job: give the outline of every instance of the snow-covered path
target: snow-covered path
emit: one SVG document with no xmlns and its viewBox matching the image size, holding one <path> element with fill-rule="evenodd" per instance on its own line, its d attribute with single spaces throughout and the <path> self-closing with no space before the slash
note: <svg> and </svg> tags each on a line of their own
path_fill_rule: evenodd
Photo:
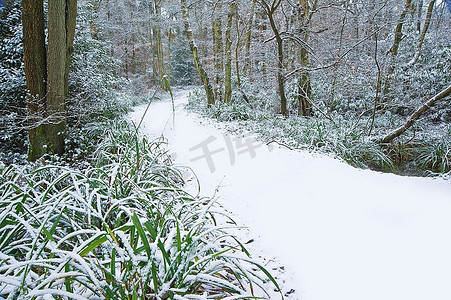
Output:
<svg viewBox="0 0 451 300">
<path fill-rule="evenodd" d="M 329 300 L 451 300 L 451 182 L 439 179 L 411 178 L 356 169 L 330 157 L 289 150 L 276 145 L 272 149 L 246 136 L 224 135 L 226 128 L 220 128 L 194 114 L 185 112 L 183 108 L 187 101 L 187 91 L 176 94 L 176 114 L 173 120 L 171 101 L 154 102 L 144 120 L 141 130 L 152 138 L 164 134 L 169 141 L 169 147 L 176 157 L 175 163 L 193 168 L 201 183 L 201 194 L 212 196 L 216 189 L 221 204 L 234 214 L 236 221 L 249 227 L 249 237 L 255 241 L 249 245 L 251 252 L 275 259 L 269 266 L 280 267 L 274 271 L 285 293 L 293 289 L 287 299 Z M 145 109 L 142 105 L 130 117 L 138 123 Z"/>
</svg>

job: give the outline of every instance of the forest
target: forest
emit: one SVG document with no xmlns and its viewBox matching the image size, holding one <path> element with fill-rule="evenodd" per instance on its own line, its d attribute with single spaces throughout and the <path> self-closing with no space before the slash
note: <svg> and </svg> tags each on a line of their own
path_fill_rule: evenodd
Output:
<svg viewBox="0 0 451 300">
<path fill-rule="evenodd" d="M 236 223 L 214 196 L 200 197 L 188 192 L 185 171 L 175 165 L 164 137 L 145 137 L 141 128 L 147 109 L 139 122 L 131 122 L 127 116 L 139 105 L 149 107 L 169 97 L 174 105 L 178 91 L 189 91 L 188 103 L 184 109 L 210 121 L 250 132 L 266 145 L 276 145 L 294 151 L 305 151 L 330 156 L 357 168 L 400 175 L 448 179 L 451 175 L 451 0 L 39 0 L 0 0 L 0 299 L 224 299 L 236 299 L 290 297 L 269 269 L 246 249 L 246 243 L 229 231 Z"/>
</svg>

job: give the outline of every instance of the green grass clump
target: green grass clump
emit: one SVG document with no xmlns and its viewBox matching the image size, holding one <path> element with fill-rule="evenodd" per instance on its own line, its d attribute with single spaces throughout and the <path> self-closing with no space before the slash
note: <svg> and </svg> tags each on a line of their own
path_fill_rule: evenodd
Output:
<svg viewBox="0 0 451 300">
<path fill-rule="evenodd" d="M 230 232 L 228 223 L 219 221 L 229 218 L 213 199 L 201 199 L 190 195 L 182 189 L 183 180 L 181 172 L 172 166 L 162 140 L 151 142 L 140 136 L 127 123 L 117 123 L 104 133 L 104 139 L 96 151 L 92 166 L 82 171 L 68 167 L 44 165 L 39 167 L 8 165 L 0 165 L 0 295 L 9 299 L 35 299 L 52 297 L 56 299 L 191 299 L 246 298 L 253 298 L 256 290 L 270 281 L 279 289 L 273 277 L 262 267 L 249 258 L 249 254 Z"/>
<path fill-rule="evenodd" d="M 423 170 L 429 170 L 433 173 L 438 173 L 443 174 L 451 171 L 451 140 L 443 140 L 433 143 L 424 143 L 421 147 L 420 145 L 419 154 L 417 159 L 417 163 Z"/>
</svg>

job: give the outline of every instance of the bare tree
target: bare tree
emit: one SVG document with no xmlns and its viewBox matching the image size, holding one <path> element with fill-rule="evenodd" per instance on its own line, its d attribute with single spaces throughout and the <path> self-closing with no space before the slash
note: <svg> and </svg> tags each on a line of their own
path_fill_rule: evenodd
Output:
<svg viewBox="0 0 451 300">
<path fill-rule="evenodd" d="M 382 139 L 381 143 L 388 143 L 405 132 L 408 129 L 412 126 L 419 117 L 429 110 L 436 102 L 445 98 L 451 94 L 451 85 L 430 99 L 425 103 L 418 108 L 408 119 L 404 124 L 387 135 Z"/>
<path fill-rule="evenodd" d="M 184 32 L 189 44 L 193 57 L 195 66 L 205 90 L 207 97 L 207 105 L 209 106 L 215 103 L 214 95 L 213 90 L 211 86 L 209 78 L 204 68 L 200 58 L 198 48 L 194 40 L 193 34 L 190 23 L 188 9 L 187 5 L 186 0 L 181 0 L 181 8 L 182 16 L 184 23 Z"/>
<path fill-rule="evenodd" d="M 280 7 L 282 0 L 274 0 L 270 2 L 266 0 L 258 0 L 258 2 L 262 7 L 267 17 L 268 17 L 271 28 L 274 34 L 274 38 L 277 44 L 277 78 L 280 101 L 281 113 L 283 115 L 288 115 L 287 104 L 287 100 L 285 92 L 285 79 L 283 74 L 284 64 L 284 53 L 283 40 L 278 27 L 276 23 L 275 16 L 276 11 Z"/>
</svg>

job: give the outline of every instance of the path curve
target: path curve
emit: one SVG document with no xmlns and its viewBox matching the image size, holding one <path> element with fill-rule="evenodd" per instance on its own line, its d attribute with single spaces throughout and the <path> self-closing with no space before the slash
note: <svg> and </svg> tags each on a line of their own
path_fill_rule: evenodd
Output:
<svg viewBox="0 0 451 300">
<path fill-rule="evenodd" d="M 173 119 L 171 101 L 167 100 L 153 103 L 144 119 L 141 131 L 152 138 L 164 134 L 177 164 L 191 166 L 201 182 L 201 195 L 211 196 L 216 192 L 220 203 L 234 214 L 236 220 L 250 228 L 247 238 L 254 240 L 249 246 L 252 253 L 272 259 L 269 265 L 277 277 L 288 299 L 321 300 L 451 300 L 451 182 L 439 179 L 405 177 L 356 169 L 330 157 L 303 152 L 289 150 L 279 146 L 270 148 L 247 136 L 227 135 L 226 125 L 219 127 L 193 113 L 186 112 L 183 107 L 187 102 L 188 91 L 179 91 L 175 95 L 176 113 Z M 146 106 L 139 106 L 130 116 L 136 123 L 143 114 Z M 211 155 L 210 164 L 202 147 L 208 147 Z"/>
</svg>

